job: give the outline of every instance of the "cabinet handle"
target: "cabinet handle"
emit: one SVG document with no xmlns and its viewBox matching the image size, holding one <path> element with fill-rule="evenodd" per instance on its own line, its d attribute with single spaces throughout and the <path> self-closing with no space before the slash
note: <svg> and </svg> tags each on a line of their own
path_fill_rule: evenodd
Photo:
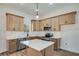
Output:
<svg viewBox="0 0 79 59">
<path fill-rule="evenodd" d="M 13 28 L 13 31 L 15 31 L 15 28 Z"/>
<path fill-rule="evenodd" d="M 67 21 L 65 21 L 65 24 L 67 24 Z"/>
</svg>

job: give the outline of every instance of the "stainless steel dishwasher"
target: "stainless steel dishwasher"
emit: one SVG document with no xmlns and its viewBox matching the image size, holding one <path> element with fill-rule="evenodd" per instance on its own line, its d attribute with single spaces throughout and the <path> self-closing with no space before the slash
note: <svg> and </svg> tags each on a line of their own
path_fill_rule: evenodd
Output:
<svg viewBox="0 0 79 59">
<path fill-rule="evenodd" d="M 16 46 L 17 44 L 16 49 L 18 51 L 26 48 L 26 45 L 25 45 L 19 42 L 24 41 L 26 41 L 26 38 L 17 38 Z"/>
</svg>

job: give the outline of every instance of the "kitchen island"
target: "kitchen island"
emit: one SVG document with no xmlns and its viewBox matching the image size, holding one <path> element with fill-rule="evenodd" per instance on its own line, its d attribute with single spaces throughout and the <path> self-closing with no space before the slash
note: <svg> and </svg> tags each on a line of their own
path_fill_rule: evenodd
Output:
<svg viewBox="0 0 79 59">
<path fill-rule="evenodd" d="M 41 40 L 37 39 L 33 39 L 35 40 L 22 41 L 21 43 L 29 47 L 28 49 L 27 47 L 27 52 L 26 52 L 28 56 L 51 56 L 52 55 L 54 50 L 52 49 L 54 49 L 53 44 L 54 46 L 54 42 Z"/>
</svg>

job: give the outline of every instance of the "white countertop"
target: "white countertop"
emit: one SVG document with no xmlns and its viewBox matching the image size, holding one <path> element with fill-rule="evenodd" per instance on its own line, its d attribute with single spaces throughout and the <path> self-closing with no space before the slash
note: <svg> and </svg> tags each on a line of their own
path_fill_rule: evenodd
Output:
<svg viewBox="0 0 79 59">
<path fill-rule="evenodd" d="M 22 41 L 21 43 L 34 49 L 38 51 L 40 51 L 48 47 L 48 46 L 52 46 L 50 45 L 54 44 L 54 42 L 41 40 L 37 39 L 33 39 L 35 40 Z"/>
</svg>

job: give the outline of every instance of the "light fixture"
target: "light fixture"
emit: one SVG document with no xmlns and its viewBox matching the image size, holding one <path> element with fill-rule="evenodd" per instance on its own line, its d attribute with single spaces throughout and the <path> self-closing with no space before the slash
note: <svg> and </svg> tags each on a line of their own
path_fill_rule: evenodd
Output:
<svg viewBox="0 0 79 59">
<path fill-rule="evenodd" d="M 39 9 L 36 9 L 36 11 L 39 11 Z"/>
<path fill-rule="evenodd" d="M 54 3 L 49 3 L 49 5 L 52 5 Z"/>
<path fill-rule="evenodd" d="M 39 15 L 36 15 L 36 19 L 40 18 L 39 17 Z"/>
<path fill-rule="evenodd" d="M 40 18 L 39 17 L 38 10 L 39 12 L 38 6 L 38 2 L 36 5 L 36 19 Z"/>
</svg>

